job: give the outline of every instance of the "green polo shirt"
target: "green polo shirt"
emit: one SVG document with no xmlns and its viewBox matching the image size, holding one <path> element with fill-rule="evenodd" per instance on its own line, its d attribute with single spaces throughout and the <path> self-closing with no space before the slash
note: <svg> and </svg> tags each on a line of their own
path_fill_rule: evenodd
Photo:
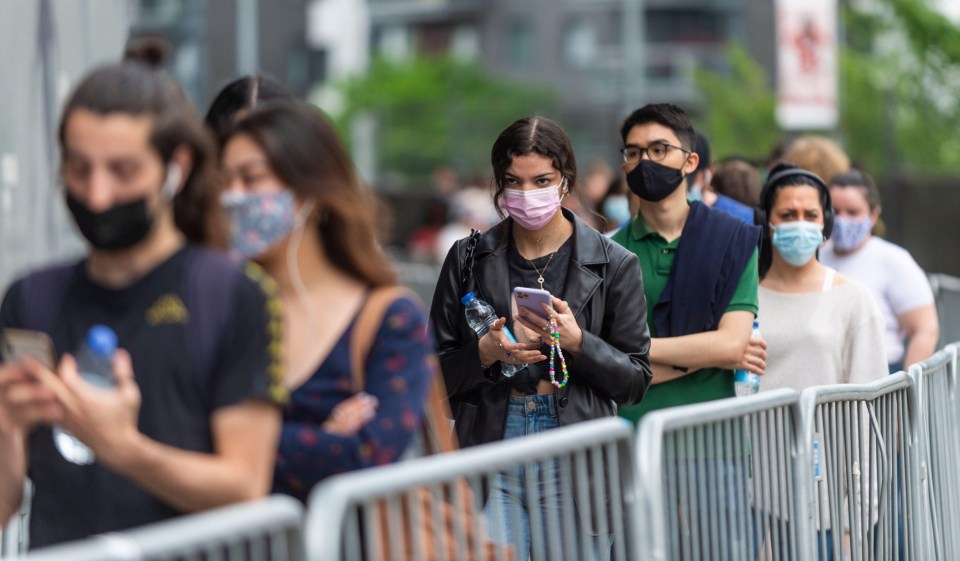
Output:
<svg viewBox="0 0 960 561">
<path fill-rule="evenodd" d="M 639 213 L 632 223 L 615 234 L 613 239 L 638 256 L 642 269 L 644 293 L 648 305 L 647 322 L 652 337 L 658 337 L 653 320 L 652 310 L 666 286 L 680 238 L 669 242 L 661 235 L 647 226 Z M 732 371 L 718 368 L 706 368 L 667 383 L 652 385 L 640 404 L 619 408 L 619 415 L 636 423 L 647 412 L 668 407 L 696 403 L 734 396 Z M 758 309 L 758 253 L 756 249 L 741 276 L 732 298 L 725 312 L 740 311 L 750 311 L 756 316 Z"/>
</svg>

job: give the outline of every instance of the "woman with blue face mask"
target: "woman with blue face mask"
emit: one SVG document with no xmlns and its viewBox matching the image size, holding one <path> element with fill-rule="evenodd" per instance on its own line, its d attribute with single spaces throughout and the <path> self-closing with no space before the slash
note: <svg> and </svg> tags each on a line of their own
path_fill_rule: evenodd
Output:
<svg viewBox="0 0 960 561">
<path fill-rule="evenodd" d="M 831 241 L 822 254 L 822 261 L 839 272 L 866 284 L 873 292 L 885 321 L 885 338 L 888 367 L 892 374 L 928 357 L 935 352 L 939 337 L 939 324 L 933 294 L 926 275 L 907 250 L 879 237 L 883 235 L 879 194 L 871 178 L 861 171 L 854 170 L 835 176 L 830 182 L 830 190 L 836 221 Z"/>
<path fill-rule="evenodd" d="M 883 347 L 883 324 L 881 315 L 867 287 L 818 262 L 818 251 L 834 230 L 834 220 L 829 190 L 820 178 L 810 172 L 788 164 L 782 164 L 772 169 L 761 194 L 758 222 L 766 226 L 759 261 L 760 283 L 759 296 L 761 329 L 768 344 L 767 370 L 761 381 L 761 390 L 789 387 L 799 391 L 811 386 L 842 383 L 864 383 L 886 375 Z"/>
<path fill-rule="evenodd" d="M 799 391 L 815 386 L 846 383 L 867 383 L 886 376 L 887 370 L 883 345 L 883 322 L 878 308 L 867 287 L 818 262 L 818 250 L 834 231 L 834 220 L 829 190 L 822 180 L 812 172 L 787 164 L 781 164 L 772 169 L 761 193 L 756 222 L 765 226 L 759 261 L 759 323 L 768 346 L 765 374 L 761 377 L 760 391 L 789 388 Z M 826 549 L 819 552 L 821 559 L 830 560 L 834 558 L 830 550 L 834 541 L 842 542 L 824 507 L 814 521 L 820 533 L 817 544 L 827 543 Z M 827 504 L 826 487 L 821 487 L 820 505 Z M 865 459 L 861 464 L 864 473 L 871 473 Z"/>
<path fill-rule="evenodd" d="M 275 281 L 281 304 L 283 342 L 281 356 L 290 397 L 284 415 L 272 489 L 305 501 L 313 485 L 329 475 L 397 461 L 419 427 L 431 372 L 432 344 L 427 332 L 427 315 L 420 304 L 403 295 L 386 307 L 363 365 L 352 363 L 351 340 L 360 313 L 371 296 L 396 283 L 395 272 L 376 242 L 372 195 L 363 187 L 332 126 L 316 108 L 297 102 L 281 102 L 256 108 L 240 120 L 225 141 L 221 159 L 229 183 L 221 202 L 232 220 L 234 252 L 259 264 Z M 363 374 L 363 387 L 358 389 L 353 372 L 357 366 Z"/>
</svg>

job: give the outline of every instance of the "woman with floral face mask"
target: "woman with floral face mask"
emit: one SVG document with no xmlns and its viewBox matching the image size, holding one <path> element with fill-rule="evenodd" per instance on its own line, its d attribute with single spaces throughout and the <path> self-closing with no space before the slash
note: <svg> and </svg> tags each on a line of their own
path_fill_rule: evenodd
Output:
<svg viewBox="0 0 960 561">
<path fill-rule="evenodd" d="M 894 373 L 935 353 L 939 335 L 939 324 L 933 295 L 925 273 L 906 250 L 874 235 L 882 235 L 881 211 L 879 194 L 871 178 L 864 173 L 855 170 L 834 177 L 830 182 L 830 190 L 836 221 L 831 243 L 823 250 L 822 261 L 839 272 L 864 283 L 871 289 L 883 315 L 885 323 L 885 340 L 889 372 Z"/>
<path fill-rule="evenodd" d="M 290 400 L 285 410 L 273 486 L 273 490 L 304 500 L 317 481 L 337 473 L 396 461 L 418 428 L 429 383 L 431 346 L 426 327 L 426 315 L 419 304 L 403 296 L 388 306 L 362 368 L 365 391 L 357 393 L 351 358 L 351 335 L 366 301 L 378 289 L 396 284 L 394 271 L 376 242 L 370 193 L 363 188 L 333 128 L 315 108 L 295 101 L 259 107 L 240 120 L 225 142 L 221 160 L 230 182 L 222 201 L 233 222 L 233 250 L 261 265 L 275 281 L 281 299 L 284 336 L 282 354 Z"/>
<path fill-rule="evenodd" d="M 834 227 L 830 193 L 823 181 L 810 172 L 785 163 L 772 169 L 761 194 L 758 222 L 766 226 L 759 261 L 760 285 L 759 296 L 761 329 L 768 344 L 766 373 L 761 379 L 761 390 L 787 387 L 799 390 L 818 385 L 844 383 L 865 383 L 885 375 L 882 329 L 882 319 L 869 291 L 864 285 L 840 275 L 817 260 L 817 252 Z"/>
<path fill-rule="evenodd" d="M 578 422 L 615 415 L 615 404 L 635 404 L 642 398 L 651 380 L 648 356 L 650 342 L 639 262 L 636 257 L 561 207 L 561 200 L 577 192 L 577 171 L 569 138 L 557 124 L 540 116 L 518 120 L 502 132 L 493 146 L 494 203 L 505 219 L 482 235 L 461 240 L 452 247 L 442 268 L 431 311 L 444 378 L 455 417 L 455 429 L 461 445 L 468 446 L 527 435 Z M 515 546 L 518 559 L 527 559 L 531 548 L 531 511 L 538 508 L 541 527 L 568 528 L 573 513 L 562 509 L 571 481 L 558 482 L 555 466 L 538 466 L 534 473 L 521 469 L 496 479 L 487 502 L 492 537 Z M 486 334 L 479 338 L 466 321 L 461 297 L 471 291 L 492 306 L 498 318 Z M 549 290 L 552 304 L 533 310 L 521 306 L 512 312 L 511 293 L 517 287 Z M 528 477 L 537 477 L 541 501 L 526 495 Z M 529 365 L 510 377 L 502 375 L 502 365 Z M 559 538 L 545 549 L 559 557 L 554 547 L 563 542 Z M 522 342 L 510 342 L 506 327 Z M 593 545 L 605 548 L 603 537 Z"/>
</svg>

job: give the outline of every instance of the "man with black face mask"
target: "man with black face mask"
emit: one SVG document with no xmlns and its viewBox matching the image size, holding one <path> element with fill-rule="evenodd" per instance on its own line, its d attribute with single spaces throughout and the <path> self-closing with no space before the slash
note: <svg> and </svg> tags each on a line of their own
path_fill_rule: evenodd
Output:
<svg viewBox="0 0 960 561">
<path fill-rule="evenodd" d="M 651 104 L 634 111 L 620 128 L 624 144 L 622 166 L 630 190 L 639 197 L 639 212 L 633 221 L 614 235 L 613 239 L 638 255 L 643 273 L 645 295 L 654 312 L 646 316 L 652 337 L 650 355 L 654 383 L 640 405 L 619 408 L 620 415 L 637 422 L 645 413 L 660 408 L 735 396 L 732 369 L 744 368 L 762 375 L 765 364 L 765 342 L 750 340 L 751 328 L 758 311 L 757 249 L 761 229 L 698 202 L 687 201 L 687 178 L 698 168 L 694 129 L 682 109 L 670 104 Z"/>
<path fill-rule="evenodd" d="M 86 77 L 67 100 L 59 129 L 65 202 L 90 249 L 82 260 L 34 271 L 10 285 L 0 307 L 0 327 L 43 331 L 53 343 L 52 369 L 35 360 L 4 357 L 0 365 L 0 526 L 19 507 L 25 476 L 35 484 L 29 536 L 32 548 L 155 522 L 181 514 L 263 496 L 269 492 L 281 419 L 279 403 L 284 401 L 278 307 L 270 295 L 271 283 L 259 269 L 241 267 L 207 246 L 223 245 L 227 234 L 220 226 L 214 148 L 180 88 L 171 78 L 136 61 L 102 67 Z M 112 371 L 99 373 L 112 379 L 113 387 L 97 387 L 79 372 L 77 356 L 98 344 L 86 336 L 108 326 L 115 335 Z"/>
</svg>

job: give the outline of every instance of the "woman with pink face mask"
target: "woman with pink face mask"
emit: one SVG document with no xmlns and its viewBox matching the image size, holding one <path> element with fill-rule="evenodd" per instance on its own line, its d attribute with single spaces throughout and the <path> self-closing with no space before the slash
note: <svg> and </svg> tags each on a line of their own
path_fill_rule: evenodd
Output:
<svg viewBox="0 0 960 561">
<path fill-rule="evenodd" d="M 454 415 L 456 433 L 463 447 L 545 431 L 556 427 L 616 414 L 615 406 L 639 403 L 652 379 L 648 358 L 650 341 L 640 268 L 636 256 L 613 242 L 560 206 L 563 199 L 577 193 L 577 170 L 569 138 L 556 123 L 540 116 L 518 120 L 501 133 L 492 149 L 494 203 L 504 220 L 483 234 L 460 240 L 448 251 L 430 311 L 443 373 Z M 539 503 L 528 502 L 523 481 L 532 475 L 521 469 L 496 479 L 487 502 L 492 537 L 515 546 L 518 559 L 526 559 L 530 550 L 530 510 L 539 509 L 541 522 L 558 521 L 563 529 L 570 513 L 561 509 L 560 493 L 550 493 L 558 475 L 547 466 L 538 466 L 536 477 L 542 493 Z M 461 297 L 470 292 L 491 305 L 498 318 L 481 338 L 468 326 Z M 551 304 L 536 310 L 512 305 L 513 289 L 520 287 L 549 291 Z M 503 374 L 503 365 L 528 365 L 509 377 Z M 606 545 L 600 537 L 594 546 L 602 550 Z M 558 483 L 568 489 L 570 481 Z M 510 331 L 519 342 L 511 342 Z"/>
</svg>

